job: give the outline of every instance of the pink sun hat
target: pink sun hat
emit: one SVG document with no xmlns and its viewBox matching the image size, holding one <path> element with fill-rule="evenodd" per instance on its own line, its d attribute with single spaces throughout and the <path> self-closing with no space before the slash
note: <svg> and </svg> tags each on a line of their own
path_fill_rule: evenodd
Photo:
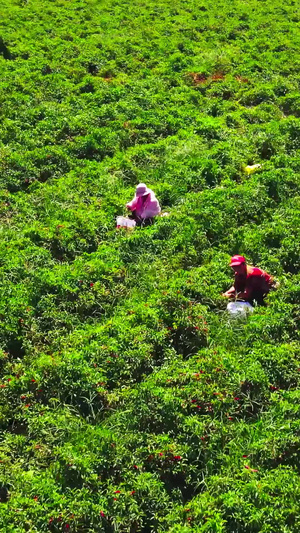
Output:
<svg viewBox="0 0 300 533">
<path fill-rule="evenodd" d="M 144 183 L 141 183 L 137 185 L 135 194 L 137 198 L 138 197 L 141 197 L 146 195 L 150 193 L 151 192 Z"/>
<path fill-rule="evenodd" d="M 244 256 L 236 255 L 232 257 L 231 256 L 230 265 L 231 267 L 236 266 L 238 266 L 244 263 L 246 263 L 246 260 Z"/>
</svg>

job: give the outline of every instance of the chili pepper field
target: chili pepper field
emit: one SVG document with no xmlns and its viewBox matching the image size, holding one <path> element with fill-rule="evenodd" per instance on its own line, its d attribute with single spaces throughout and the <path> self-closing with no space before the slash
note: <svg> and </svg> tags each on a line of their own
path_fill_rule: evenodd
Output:
<svg viewBox="0 0 300 533">
<path fill-rule="evenodd" d="M 299 533 L 300 529 L 300 127 L 300 7 L 295 0 L 198 0 L 0 0 L 0 526 L 2 533 L 167 533 Z M 234 282 L 229 260 L 233 254 L 244 254 L 248 262 L 271 273 L 281 285 L 246 319 L 230 319 L 222 293 Z M 156 218 L 154 225 L 129 231 L 116 228 L 116 217 L 123 214 L 140 181 L 152 189 L 169 216 Z"/>
</svg>

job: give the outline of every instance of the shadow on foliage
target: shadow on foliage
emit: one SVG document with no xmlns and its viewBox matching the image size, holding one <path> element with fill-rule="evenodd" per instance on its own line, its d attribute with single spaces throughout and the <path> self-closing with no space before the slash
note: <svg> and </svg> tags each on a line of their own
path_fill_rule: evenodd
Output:
<svg viewBox="0 0 300 533">
<path fill-rule="evenodd" d="M 2 55 L 4 59 L 8 60 L 12 60 L 13 59 L 11 54 L 8 48 L 4 42 L 2 37 L 0 37 L 0 54 Z"/>
</svg>

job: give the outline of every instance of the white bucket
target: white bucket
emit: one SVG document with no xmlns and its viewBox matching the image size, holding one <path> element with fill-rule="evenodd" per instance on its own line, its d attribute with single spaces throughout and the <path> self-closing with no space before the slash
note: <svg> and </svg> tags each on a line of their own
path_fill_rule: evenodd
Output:
<svg viewBox="0 0 300 533">
<path fill-rule="evenodd" d="M 118 228 L 128 228 L 133 229 L 136 225 L 136 221 L 122 216 L 118 216 L 116 220 L 117 229 Z"/>
<path fill-rule="evenodd" d="M 254 309 L 249 302 L 237 301 L 236 302 L 232 302 L 228 303 L 227 307 L 227 311 L 233 316 L 238 317 L 242 317 L 247 316 L 247 314 L 251 313 L 255 310 Z"/>
</svg>

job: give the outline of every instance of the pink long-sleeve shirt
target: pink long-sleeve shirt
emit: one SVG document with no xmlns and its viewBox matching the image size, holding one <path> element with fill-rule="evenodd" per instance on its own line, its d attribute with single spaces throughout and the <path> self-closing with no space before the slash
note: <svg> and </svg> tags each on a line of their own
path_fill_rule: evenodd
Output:
<svg viewBox="0 0 300 533">
<path fill-rule="evenodd" d="M 159 214 L 161 210 L 159 203 L 153 191 L 149 189 L 150 193 L 143 204 L 143 197 L 139 197 L 135 196 L 131 202 L 127 203 L 126 207 L 133 211 L 135 210 L 137 216 L 143 219 L 151 218 Z"/>
</svg>

